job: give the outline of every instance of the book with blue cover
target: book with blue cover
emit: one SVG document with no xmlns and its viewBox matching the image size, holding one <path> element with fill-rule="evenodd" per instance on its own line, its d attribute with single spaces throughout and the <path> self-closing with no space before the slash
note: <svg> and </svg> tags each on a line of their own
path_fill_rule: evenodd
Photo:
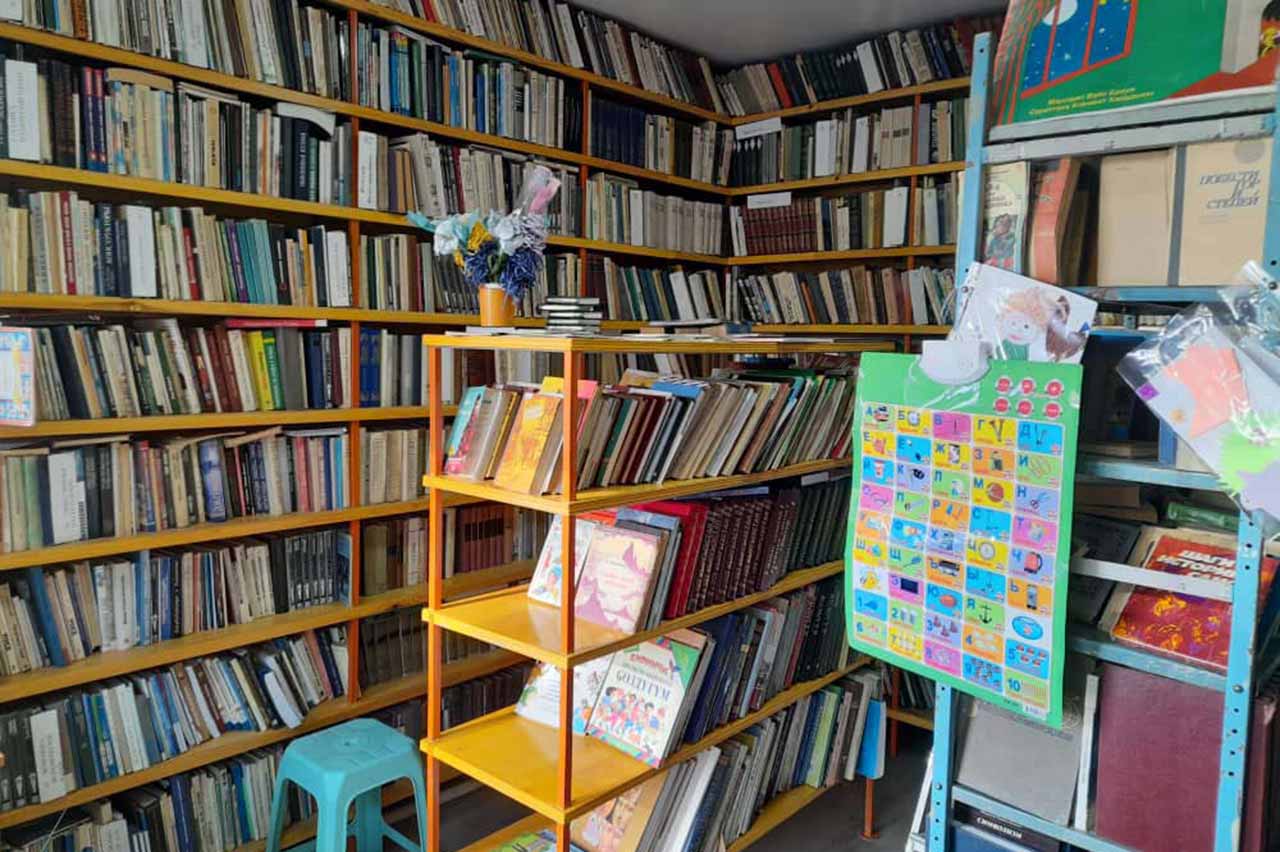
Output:
<svg viewBox="0 0 1280 852">
<path fill-rule="evenodd" d="M 877 699 L 871 699 L 868 704 L 866 719 L 856 768 L 857 774 L 874 781 L 883 776 L 885 765 L 885 747 L 887 727 L 887 715 L 884 701 Z"/>
</svg>

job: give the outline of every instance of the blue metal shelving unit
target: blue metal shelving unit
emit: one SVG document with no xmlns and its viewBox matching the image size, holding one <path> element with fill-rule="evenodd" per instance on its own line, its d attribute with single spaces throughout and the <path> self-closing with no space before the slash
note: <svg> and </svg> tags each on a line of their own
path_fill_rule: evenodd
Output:
<svg viewBox="0 0 1280 852">
<path fill-rule="evenodd" d="M 1024 126 L 1006 125 L 986 132 L 987 101 L 992 61 L 990 36 L 982 35 L 976 40 L 971 84 L 966 171 L 956 258 L 958 282 L 978 256 L 985 165 L 1070 155 L 1083 156 L 1211 140 L 1277 135 L 1277 99 L 1256 93 L 1236 98 L 1152 106 L 1094 116 L 1078 116 Z M 1259 572 L 1263 543 L 1262 516 L 1241 513 L 1236 578 L 1230 592 L 1233 607 L 1228 669 L 1224 676 L 1117 645 L 1099 631 L 1077 630 L 1069 634 L 1069 650 L 1221 692 L 1225 702 L 1215 829 L 1214 852 L 1234 852 L 1238 847 L 1244 795 L 1245 763 L 1250 706 L 1254 694 Z M 951 686 L 937 685 L 927 845 L 929 852 L 951 852 L 951 803 L 960 801 L 1090 852 L 1133 852 L 1101 837 L 1050 822 L 953 783 L 957 700 Z M 1077 476 L 1204 490 L 1219 490 L 1218 480 L 1211 475 L 1176 470 L 1151 462 L 1084 456 L 1078 463 Z M 1177 305 L 1216 298 L 1218 287 L 1135 287 L 1071 289 L 1108 303 Z M 1270 273 L 1280 275 L 1280 154 L 1273 158 L 1263 265 Z M 1272 149 L 1280 151 L 1280 138 Z"/>
</svg>

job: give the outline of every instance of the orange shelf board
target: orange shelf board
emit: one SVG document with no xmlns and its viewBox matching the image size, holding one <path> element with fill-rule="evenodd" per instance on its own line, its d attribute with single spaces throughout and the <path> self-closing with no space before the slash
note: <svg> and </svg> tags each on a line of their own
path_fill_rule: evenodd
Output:
<svg viewBox="0 0 1280 852">
<path fill-rule="evenodd" d="M 830 334 L 905 335 L 947 335 L 952 327 L 948 325 L 878 324 L 774 324 L 762 323 L 751 325 L 753 331 L 761 333 L 807 333 Z"/>
<path fill-rule="evenodd" d="M 599 353 L 721 355 L 755 354 L 782 355 L 792 353 L 851 353 L 871 351 L 891 351 L 892 344 L 880 341 L 790 339 L 777 337 L 712 340 L 706 339 L 673 339 L 666 335 L 657 335 L 647 338 L 642 335 L 625 335 L 590 337 L 561 337 L 549 335 L 517 334 L 474 335 L 462 334 L 423 334 L 422 341 L 427 347 L 480 350 L 503 350 L 595 354 Z"/>
<path fill-rule="evenodd" d="M 854 96 L 824 101 L 809 105 L 805 105 L 766 112 L 731 118 L 730 122 L 735 125 L 747 124 L 772 117 L 786 118 L 890 101 L 911 99 L 918 95 L 925 96 L 933 94 L 968 91 L 971 80 L 967 77 L 960 77 Z"/>
<path fill-rule="evenodd" d="M 729 265 L 757 265 L 855 260 L 894 259 L 898 258 L 953 255 L 955 251 L 955 245 L 941 245 L 937 246 L 910 246 L 890 248 L 835 250 L 735 256 L 728 259 Z"/>
<path fill-rule="evenodd" d="M 828 787 L 818 788 L 802 785 L 779 795 L 768 801 L 747 831 L 727 847 L 726 852 L 741 852 L 751 846 L 832 788 Z"/>
<path fill-rule="evenodd" d="M 543 512 L 576 514 L 588 511 L 626 506 L 632 504 L 692 495 L 752 485 L 789 477 L 845 468 L 852 464 L 848 458 L 811 461 L 772 470 L 753 473 L 685 480 L 670 480 L 665 483 L 606 487 L 582 490 L 572 501 L 557 495 L 530 495 L 512 491 L 484 482 L 473 482 L 455 477 L 426 475 L 423 482 L 426 487 L 468 496 L 482 500 L 495 501 Z"/>
<path fill-rule="evenodd" d="M 803 179 L 786 180 L 763 184 L 731 187 L 727 189 L 728 194 L 737 196 L 784 191 L 799 191 L 871 182 L 886 181 L 915 176 L 946 174 L 964 170 L 965 164 L 962 160 L 940 163 L 916 165 Z"/>
<path fill-rule="evenodd" d="M 935 728 L 932 716 L 922 713 L 912 711 L 890 708 L 887 712 L 887 719 L 898 722 L 923 730 L 931 731 Z"/>
<path fill-rule="evenodd" d="M 511 798 L 556 823 L 568 822 L 660 771 L 592 737 L 572 736 L 572 800 L 566 807 L 559 804 L 559 731 L 516 716 L 511 707 L 446 731 L 434 742 L 424 740 L 421 747 L 431 756 Z M 860 661 L 825 676 L 792 686 L 764 704 L 759 710 L 714 731 L 696 743 L 677 749 L 663 764 L 669 767 L 737 734 L 761 720 L 848 674 L 864 663 Z"/>
<path fill-rule="evenodd" d="M 526 585 L 448 605 L 427 613 L 425 617 L 437 626 L 481 640 L 522 655 L 563 667 L 576 665 L 683 627 L 692 626 L 747 607 L 836 575 L 843 571 L 843 561 L 835 561 L 811 568 L 791 572 L 769 589 L 708 607 L 675 619 L 666 620 L 655 629 L 626 634 L 579 619 L 575 621 L 575 651 L 567 653 L 560 637 L 560 609 L 529 599 Z"/>
</svg>

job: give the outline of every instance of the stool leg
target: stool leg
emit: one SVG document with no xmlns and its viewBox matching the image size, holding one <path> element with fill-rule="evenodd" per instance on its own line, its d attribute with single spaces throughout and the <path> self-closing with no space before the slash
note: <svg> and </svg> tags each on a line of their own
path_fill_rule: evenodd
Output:
<svg viewBox="0 0 1280 852">
<path fill-rule="evenodd" d="M 273 793 L 271 805 L 269 829 L 266 846 L 266 852 L 280 852 L 280 843 L 284 825 L 286 806 L 285 798 L 286 794 L 286 786 L 289 782 L 284 773 L 277 773 Z"/>
<path fill-rule="evenodd" d="M 426 798 L 426 781 L 425 774 L 420 771 L 411 775 L 410 778 L 414 791 L 416 818 L 418 829 L 418 844 L 417 849 L 422 852 L 428 849 L 428 828 Z"/>
<path fill-rule="evenodd" d="M 355 799 L 355 807 L 354 822 L 350 829 L 351 835 L 355 837 L 357 852 L 381 852 L 383 845 L 384 827 L 380 787 L 359 794 Z"/>
<path fill-rule="evenodd" d="M 317 799 L 317 830 L 315 840 L 315 852 L 345 852 L 347 843 L 346 817 L 349 803 L 343 803 L 341 807 L 336 806 L 339 803 L 322 801 Z"/>
</svg>

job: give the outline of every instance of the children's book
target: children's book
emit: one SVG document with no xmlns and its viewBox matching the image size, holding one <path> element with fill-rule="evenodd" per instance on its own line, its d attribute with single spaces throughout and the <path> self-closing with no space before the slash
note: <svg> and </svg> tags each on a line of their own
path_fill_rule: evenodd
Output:
<svg viewBox="0 0 1280 852">
<path fill-rule="evenodd" d="M 552 520 L 528 589 L 528 596 L 532 599 L 553 606 L 560 606 L 563 579 L 562 560 L 562 516 L 554 515 Z M 598 524 L 613 525 L 614 513 L 610 511 L 588 513 L 576 518 L 575 535 L 575 584 L 581 575 L 591 538 Z"/>
<path fill-rule="evenodd" d="M 539 663 L 533 670 L 517 702 L 515 710 L 516 714 L 553 728 L 559 728 L 560 671 L 556 666 L 546 663 Z M 573 734 L 585 734 L 589 717 L 596 702 L 610 666 L 612 655 L 608 655 L 574 666 L 573 725 Z"/>
<path fill-rule="evenodd" d="M 667 772 L 656 775 L 641 785 L 633 787 L 573 822 L 571 832 L 572 841 L 587 852 L 636 852 L 667 780 Z"/>
<path fill-rule="evenodd" d="M 993 166 L 988 169 L 984 213 L 984 236 L 982 258 L 984 263 L 1015 273 L 1023 271 L 1024 245 L 1027 221 L 1029 186 L 1029 163 L 1023 161 Z"/>
<path fill-rule="evenodd" d="M 465 435 L 478 406 L 486 389 L 484 385 L 468 387 L 460 403 L 445 445 L 445 458 L 452 458 L 458 455 Z"/>
<path fill-rule="evenodd" d="M 575 613 L 579 618 L 626 633 L 633 633 L 649 604 L 654 577 L 658 550 L 658 537 L 641 531 L 611 527 L 597 527 L 593 532 L 586 554 L 575 598 Z"/>
<path fill-rule="evenodd" d="M 653 766 L 659 766 L 671 749 L 687 698 L 691 699 L 699 664 L 708 640 L 704 634 L 689 629 L 682 629 L 615 653 L 589 721 L 587 733 Z"/>
<path fill-rule="evenodd" d="M 1042 283 L 1007 270 L 984 264 L 972 264 L 960 293 L 962 307 L 949 341 L 975 341 L 989 345 L 994 359 L 1001 360 L 1079 363 L 1097 310 L 1097 303 L 1055 286 Z"/>
<path fill-rule="evenodd" d="M 559 443 L 553 439 L 553 432 L 560 430 L 562 397 L 558 394 L 540 392 L 527 395 L 521 403 L 494 478 L 494 484 L 521 493 L 542 493 L 539 484 L 541 469 L 545 469 L 544 455 Z"/>
</svg>

